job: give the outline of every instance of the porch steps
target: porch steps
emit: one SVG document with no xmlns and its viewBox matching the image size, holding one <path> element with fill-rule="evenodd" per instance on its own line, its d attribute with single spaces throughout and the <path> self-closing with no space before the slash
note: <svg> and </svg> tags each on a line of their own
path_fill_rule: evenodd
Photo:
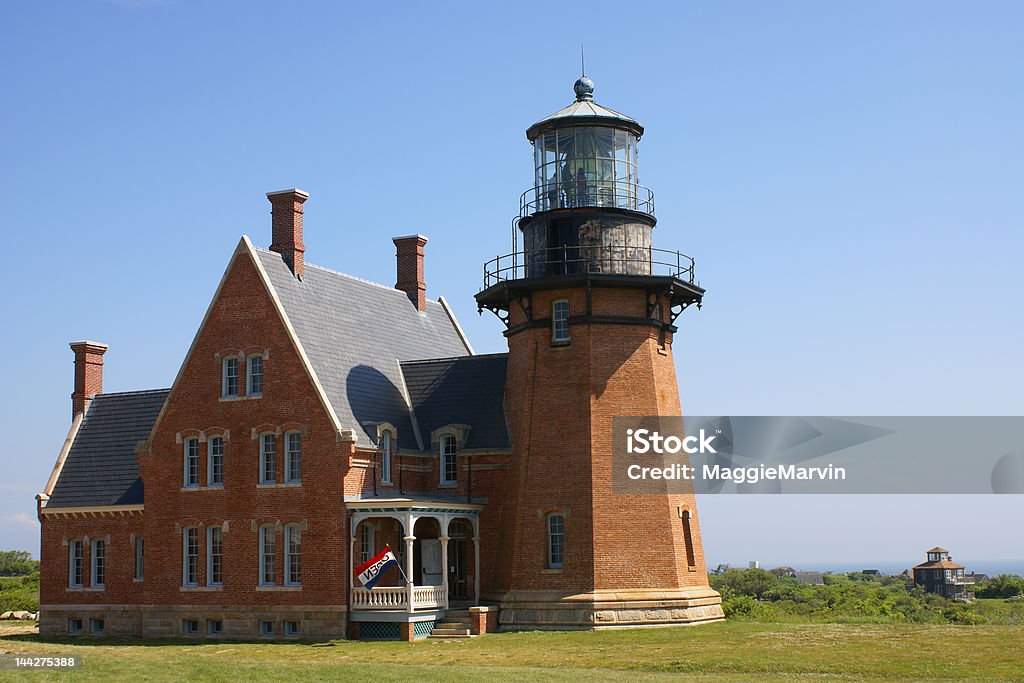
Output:
<svg viewBox="0 0 1024 683">
<path fill-rule="evenodd" d="M 464 609 L 460 610 L 448 610 L 443 618 L 437 622 L 428 638 L 466 638 L 475 637 L 471 635 L 471 623 L 469 610 Z"/>
</svg>

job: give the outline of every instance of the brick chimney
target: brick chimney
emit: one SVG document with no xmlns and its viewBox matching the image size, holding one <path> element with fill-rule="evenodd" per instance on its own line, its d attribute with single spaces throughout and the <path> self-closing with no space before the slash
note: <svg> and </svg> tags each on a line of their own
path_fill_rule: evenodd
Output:
<svg viewBox="0 0 1024 683">
<path fill-rule="evenodd" d="M 423 312 L 426 308 L 426 287 L 424 269 L 424 248 L 428 239 L 424 236 L 418 234 L 392 238 L 397 250 L 397 281 L 395 287 L 400 290 L 405 292 L 419 311 Z"/>
<path fill-rule="evenodd" d="M 285 190 L 267 193 L 268 200 L 272 203 L 272 242 L 269 250 L 280 253 L 294 274 L 301 279 L 304 265 L 303 222 L 303 204 L 309 197 L 307 192 L 293 188 Z"/>
<path fill-rule="evenodd" d="M 105 344 L 91 341 L 79 341 L 70 343 L 70 347 L 75 355 L 74 391 L 72 395 L 73 413 L 73 418 L 86 410 L 89 403 L 95 395 L 102 393 L 102 380 L 103 356 L 109 347 Z"/>
</svg>

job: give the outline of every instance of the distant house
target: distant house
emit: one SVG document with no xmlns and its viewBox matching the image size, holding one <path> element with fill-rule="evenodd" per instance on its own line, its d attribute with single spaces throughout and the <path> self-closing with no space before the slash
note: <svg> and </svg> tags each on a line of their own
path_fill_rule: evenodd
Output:
<svg viewBox="0 0 1024 683">
<path fill-rule="evenodd" d="M 771 569 L 768 571 L 778 577 L 795 577 L 796 572 L 792 567 L 786 566 L 780 566 Z"/>
<path fill-rule="evenodd" d="M 952 561 L 949 551 L 940 547 L 935 547 L 927 551 L 927 561 L 917 565 L 913 569 L 914 583 L 921 586 L 928 592 L 943 596 L 953 600 L 968 601 L 974 598 L 970 588 L 973 582 L 968 580 L 965 574 L 963 566 Z"/>
<path fill-rule="evenodd" d="M 824 585 L 824 575 L 820 572 L 798 571 L 794 573 L 794 577 L 801 583 L 813 585 Z"/>
<path fill-rule="evenodd" d="M 876 569 L 866 569 L 861 571 L 862 575 L 879 577 L 883 575 L 880 570 Z"/>
<path fill-rule="evenodd" d="M 969 583 L 978 583 L 989 579 L 989 575 L 982 573 L 968 573 L 965 575 Z"/>
</svg>

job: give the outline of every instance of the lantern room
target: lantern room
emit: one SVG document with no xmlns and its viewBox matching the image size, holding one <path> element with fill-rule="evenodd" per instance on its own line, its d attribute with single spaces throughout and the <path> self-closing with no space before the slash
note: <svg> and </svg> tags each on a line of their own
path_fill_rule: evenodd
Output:
<svg viewBox="0 0 1024 683">
<path fill-rule="evenodd" d="M 531 126 L 527 131 L 527 137 L 534 148 L 535 186 L 523 195 L 521 216 L 564 208 L 599 207 L 623 209 L 653 214 L 653 193 L 639 185 L 637 169 L 637 145 L 644 129 L 636 120 L 593 102 L 594 83 L 584 75 L 574 84 L 576 99 L 572 104 Z"/>
</svg>

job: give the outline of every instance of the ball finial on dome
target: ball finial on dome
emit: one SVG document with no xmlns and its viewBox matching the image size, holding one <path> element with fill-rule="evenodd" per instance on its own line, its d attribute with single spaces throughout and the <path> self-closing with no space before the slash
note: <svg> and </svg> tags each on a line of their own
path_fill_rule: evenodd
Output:
<svg viewBox="0 0 1024 683">
<path fill-rule="evenodd" d="M 574 90 L 577 101 L 589 100 L 593 99 L 592 95 L 594 90 L 594 84 L 592 80 L 585 76 L 583 76 L 574 83 Z"/>
</svg>

